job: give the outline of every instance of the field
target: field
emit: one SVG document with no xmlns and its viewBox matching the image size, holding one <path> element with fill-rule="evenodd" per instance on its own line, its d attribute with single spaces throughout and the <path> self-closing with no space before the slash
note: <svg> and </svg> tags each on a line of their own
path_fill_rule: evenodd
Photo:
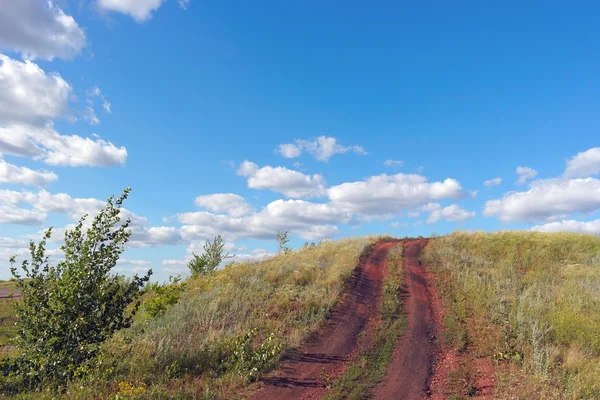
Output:
<svg viewBox="0 0 600 400">
<path fill-rule="evenodd" d="M 494 398 L 547 399 L 600 399 L 600 236 L 561 233 L 553 234 L 518 232 L 498 233 L 458 233 L 433 239 L 425 251 L 424 259 L 428 267 L 436 276 L 434 280 L 447 312 L 444 323 L 448 337 L 458 352 L 469 352 L 492 361 L 496 368 L 497 389 Z M 454 374 L 468 376 L 470 366 L 466 364 Z"/>
<path fill-rule="evenodd" d="M 234 263 L 212 274 L 165 285 L 151 285 L 142 298 L 142 305 L 132 327 L 119 332 L 103 346 L 98 367 L 88 372 L 83 380 L 76 380 L 58 397 L 68 399 L 108 398 L 113 399 L 275 399 L 298 398 L 346 399 L 385 398 L 402 391 L 411 400 L 429 393 L 432 399 L 600 399 L 600 237 L 588 235 L 517 232 L 485 233 L 456 233 L 440 237 L 394 241 L 387 237 L 372 237 L 326 242 L 287 252 L 259 262 Z M 10 337 L 14 336 L 14 300 L 0 300 L 0 343 L 7 352 Z M 55 392 L 17 394 L 16 398 L 58 398 Z"/>
</svg>

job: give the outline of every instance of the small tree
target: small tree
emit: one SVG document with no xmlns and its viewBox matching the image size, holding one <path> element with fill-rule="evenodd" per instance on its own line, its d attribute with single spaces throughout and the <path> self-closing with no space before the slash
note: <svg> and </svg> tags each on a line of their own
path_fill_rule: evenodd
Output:
<svg viewBox="0 0 600 400">
<path fill-rule="evenodd" d="M 279 251 L 279 253 L 287 253 L 292 250 L 288 246 L 287 248 L 287 244 L 290 240 L 289 233 L 289 231 L 283 231 L 285 232 L 278 231 L 277 234 L 277 239 Z"/>
<path fill-rule="evenodd" d="M 235 255 L 231 255 L 227 252 L 224 251 L 225 243 L 221 235 L 217 235 L 213 240 L 207 240 L 203 247 L 204 253 L 200 256 L 194 253 L 192 260 L 188 263 L 188 267 L 193 275 L 204 275 L 212 273 L 221 263 L 223 260 L 235 257 Z"/>
<path fill-rule="evenodd" d="M 52 236 L 49 228 L 38 245 L 31 241 L 30 245 L 31 261 L 24 261 L 21 265 L 26 277 L 21 276 L 15 266 L 10 269 L 23 298 L 16 306 L 18 335 L 15 341 L 21 352 L 15 359 L 3 361 L 2 369 L 4 374 L 12 377 L 17 388 L 34 388 L 42 386 L 60 387 L 64 385 L 74 376 L 85 372 L 97 355 L 101 344 L 118 330 L 129 326 L 140 302 L 135 304 L 132 312 L 126 315 L 125 310 L 139 295 L 143 285 L 150 279 L 151 269 L 145 276 L 128 278 L 110 273 L 130 236 L 129 219 L 117 226 L 122 205 L 130 191 L 128 187 L 116 201 L 111 195 L 105 208 L 101 210 L 84 234 L 82 226 L 87 216 L 82 217 L 75 229 L 65 232 L 65 244 L 61 247 L 66 257 L 55 266 L 51 266 L 45 252 L 46 241 Z"/>
</svg>

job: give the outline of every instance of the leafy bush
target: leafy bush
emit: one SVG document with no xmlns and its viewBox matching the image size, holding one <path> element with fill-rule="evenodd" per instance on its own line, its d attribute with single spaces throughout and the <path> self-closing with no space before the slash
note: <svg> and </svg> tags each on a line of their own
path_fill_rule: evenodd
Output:
<svg viewBox="0 0 600 400">
<path fill-rule="evenodd" d="M 188 267 L 193 276 L 210 274 L 226 259 L 235 257 L 229 254 L 224 251 L 224 241 L 221 235 L 217 235 L 212 241 L 207 240 L 203 246 L 204 252 L 201 256 L 199 256 L 193 252 L 193 259 L 188 263 Z"/>
<path fill-rule="evenodd" d="M 164 314 L 165 311 L 171 306 L 177 304 L 180 298 L 180 293 L 187 287 L 185 282 L 180 282 L 180 278 L 169 277 L 170 284 L 162 285 L 156 283 L 149 286 L 149 290 L 155 293 L 155 297 L 145 302 L 144 307 L 148 316 L 153 317 Z"/>
<path fill-rule="evenodd" d="M 51 265 L 45 253 L 46 241 L 51 237 L 51 229 L 47 230 L 39 244 L 30 243 L 31 261 L 24 261 L 21 265 L 26 277 L 21 276 L 15 266 L 10 268 L 23 297 L 22 301 L 16 304 L 16 323 L 18 334 L 15 340 L 20 352 L 15 358 L 4 360 L 0 366 L 5 377 L 3 384 L 9 390 L 33 389 L 45 386 L 55 388 L 65 385 L 74 376 L 82 375 L 90 369 L 102 343 L 120 329 L 130 326 L 139 303 L 135 305 L 131 313 L 127 316 L 124 311 L 139 294 L 142 287 L 149 279 L 151 271 L 144 277 L 135 276 L 131 279 L 110 274 L 131 234 L 128 228 L 130 219 L 117 227 L 122 204 L 129 194 L 129 188 L 115 201 L 111 195 L 106 206 L 94 219 L 90 227 L 83 233 L 83 224 L 87 216 L 82 217 L 75 229 L 65 232 L 65 244 L 61 247 L 66 257 L 55 266 Z"/>
</svg>

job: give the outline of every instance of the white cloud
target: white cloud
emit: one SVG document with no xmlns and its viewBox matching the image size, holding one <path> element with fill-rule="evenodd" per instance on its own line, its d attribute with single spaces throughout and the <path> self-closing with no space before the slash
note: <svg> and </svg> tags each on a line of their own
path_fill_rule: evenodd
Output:
<svg viewBox="0 0 600 400">
<path fill-rule="evenodd" d="M 385 166 L 390 167 L 400 167 L 404 166 L 404 162 L 401 160 L 395 160 L 389 159 L 384 162 L 384 164 Z"/>
<path fill-rule="evenodd" d="M 164 0 L 97 0 L 97 5 L 102 9 L 109 11 L 117 12 L 129 15 L 138 22 L 142 22 L 151 18 L 153 12 L 161 6 Z"/>
<path fill-rule="evenodd" d="M 42 225 L 49 213 L 65 214 L 73 221 L 78 221 L 85 214 L 89 215 L 85 222 L 84 228 L 89 227 L 94 216 L 106 205 L 105 201 L 92 198 L 75 198 L 65 193 L 52 194 L 45 190 L 41 190 L 35 193 L 30 191 L 16 191 L 4 189 L 0 191 L 0 214 L 0 222 L 27 225 Z M 146 217 L 139 216 L 124 207 L 121 211 L 121 220 L 131 219 L 130 228 L 132 232 L 128 246 L 133 247 L 153 247 L 165 245 L 179 245 L 184 243 L 178 228 L 165 226 L 149 226 L 149 222 Z M 65 228 L 55 228 L 51 241 L 55 243 L 61 243 L 64 237 L 65 230 L 74 228 L 74 224 L 69 224 Z M 15 207 L 22 204 L 27 204 L 31 206 L 31 210 L 24 209 Z"/>
<path fill-rule="evenodd" d="M 185 266 L 188 264 L 189 260 L 190 259 L 175 260 L 177 259 L 167 259 L 162 261 L 162 265 L 167 266 Z"/>
<path fill-rule="evenodd" d="M 117 264 L 122 265 L 132 265 L 140 267 L 143 267 L 151 264 L 151 261 L 145 260 L 133 260 L 120 258 L 117 262 Z"/>
<path fill-rule="evenodd" d="M 509 192 L 500 199 L 487 201 L 483 213 L 487 216 L 495 216 L 504 222 L 530 221 L 541 220 L 554 220 L 566 217 L 574 212 L 585 213 L 592 212 L 600 208 L 600 180 L 592 178 L 566 180 L 562 179 L 544 180 L 533 182 L 530 189 L 524 192 Z"/>
<path fill-rule="evenodd" d="M 181 8 L 185 10 L 186 10 L 189 5 L 190 0 L 178 0 L 178 3 Z"/>
<path fill-rule="evenodd" d="M 299 146 L 294 144 L 282 144 L 280 145 L 279 145 L 277 150 L 283 157 L 288 158 L 295 158 L 301 155 L 303 149 Z"/>
<path fill-rule="evenodd" d="M 487 187 L 497 186 L 498 185 L 502 182 L 502 178 L 501 177 L 497 177 L 483 182 L 483 185 Z"/>
<path fill-rule="evenodd" d="M 393 222 L 388 225 L 393 228 L 407 228 L 408 226 L 408 224 L 407 223 Z"/>
<path fill-rule="evenodd" d="M 42 124 L 47 120 L 61 117 L 65 113 L 72 87 L 58 74 L 47 74 L 35 63 L 28 61 L 22 62 L 0 54 L 0 104 L 0 127 L 15 123 Z"/>
<path fill-rule="evenodd" d="M 5 127 L 0 127 L 0 151 L 19 156 L 34 155 L 33 159 L 41 159 L 47 164 L 77 167 L 82 166 L 113 166 L 125 163 L 128 155 L 125 146 L 118 147 L 111 143 L 98 138 L 86 138 L 76 135 L 60 135 L 50 123 L 43 127 L 35 127 L 24 125 L 13 125 Z M 13 137 L 20 137 L 16 142 Z"/>
<path fill-rule="evenodd" d="M 579 153 L 567 161 L 567 165 L 563 176 L 570 178 L 589 177 L 600 173 L 600 147 L 595 147 Z"/>
<path fill-rule="evenodd" d="M 356 213 L 374 216 L 381 215 L 396 214 L 400 211 L 419 207 L 433 201 L 449 198 L 457 198 L 464 195 L 463 189 L 458 181 L 448 178 L 441 182 L 435 182 L 429 183 L 425 177 L 420 175 L 399 173 L 395 175 L 384 174 L 370 177 L 363 181 L 344 183 L 330 188 L 328 192 L 333 207 Z"/>
<path fill-rule="evenodd" d="M 231 193 L 217 193 L 219 194 L 204 195 L 196 197 L 195 201 L 195 205 L 216 213 L 226 213 L 234 217 L 242 216 L 252 212 L 252 207 L 241 196 Z"/>
<path fill-rule="evenodd" d="M 0 204 L 0 224 L 12 224 L 27 225 L 38 226 L 42 224 L 46 217 L 46 214 L 36 210 L 31 210 L 20 208 L 10 205 L 4 205 Z"/>
<path fill-rule="evenodd" d="M 255 164 L 249 161 L 244 161 L 240 166 L 237 172 L 238 174 L 247 178 L 247 183 L 249 188 L 263 190 L 265 189 L 284 194 L 287 197 L 294 197 L 298 198 L 315 197 L 322 196 L 325 192 L 325 182 L 322 176 L 318 174 L 310 175 L 306 175 L 299 172 L 282 167 L 275 167 L 267 166 L 260 168 Z"/>
<path fill-rule="evenodd" d="M 516 168 L 516 173 L 518 176 L 517 184 L 523 184 L 527 182 L 527 181 L 536 177 L 538 173 L 536 170 L 529 167 L 522 167 L 520 166 Z"/>
<path fill-rule="evenodd" d="M 311 140 L 296 140 L 296 144 L 282 144 L 278 146 L 277 150 L 283 157 L 290 158 L 299 157 L 303 150 L 311 154 L 317 159 L 321 161 L 327 161 L 332 156 L 336 154 L 341 154 L 351 152 L 358 154 L 367 154 L 363 147 L 357 145 L 345 146 L 338 144 L 336 138 L 324 136 L 320 136 Z"/>
<path fill-rule="evenodd" d="M 83 116 L 84 114 L 84 119 L 88 121 L 91 125 L 96 125 L 100 123 L 100 121 L 95 112 L 95 111 L 92 107 L 88 106 L 85 110 Z"/>
<path fill-rule="evenodd" d="M 86 42 L 86 36 L 72 16 L 65 14 L 63 10 L 56 6 L 51 1 L 33 0 L 0 0 L 0 49 L 20 52 L 25 59 L 43 58 L 51 61 L 55 57 L 70 59 L 80 53 Z"/>
<path fill-rule="evenodd" d="M 176 245 L 185 244 L 178 229 L 174 227 L 161 226 L 157 227 L 153 227 L 139 226 L 135 224 L 131 225 L 132 234 L 128 243 L 128 246 L 133 247 L 155 247 L 167 245 Z"/>
<path fill-rule="evenodd" d="M 471 218 L 475 217 L 476 213 L 468 211 L 455 204 L 443 208 L 437 203 L 430 208 L 431 210 L 427 223 L 430 224 L 443 220 L 456 222 L 465 220 Z"/>
<path fill-rule="evenodd" d="M 29 242 L 24 240 L 17 239 L 9 237 L 0 237 L 0 248 L 26 248 L 29 244 Z"/>
<path fill-rule="evenodd" d="M 36 171 L 26 167 L 21 167 L 10 164 L 0 158 L 0 183 L 6 183 L 18 185 L 31 185 L 39 187 L 45 187 L 50 183 L 58 179 L 57 175 L 53 172 L 44 170 Z"/>
<path fill-rule="evenodd" d="M 566 220 L 553 222 L 541 225 L 536 225 L 531 228 L 532 231 L 549 232 L 558 232 L 565 231 L 585 233 L 592 234 L 600 234 L 600 219 L 590 221 L 586 221 Z"/>
<path fill-rule="evenodd" d="M 211 238 L 221 233 L 227 239 L 249 238 L 260 239 L 274 239 L 278 231 L 290 230 L 294 234 L 309 240 L 328 238 L 334 236 L 339 233 L 339 228 L 335 225 L 341 223 L 349 223 L 352 219 L 351 215 L 333 207 L 329 204 L 321 204 L 308 202 L 301 200 L 277 200 L 268 204 L 264 209 L 257 213 L 243 217 L 234 217 L 215 214 L 204 211 L 183 213 L 177 214 L 178 221 L 184 224 L 181 229 L 183 238 L 190 241 Z"/>
</svg>

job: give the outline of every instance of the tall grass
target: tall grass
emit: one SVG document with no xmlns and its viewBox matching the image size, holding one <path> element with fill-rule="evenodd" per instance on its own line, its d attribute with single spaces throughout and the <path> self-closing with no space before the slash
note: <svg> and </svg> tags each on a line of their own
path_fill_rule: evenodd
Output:
<svg viewBox="0 0 600 400">
<path fill-rule="evenodd" d="M 454 344 L 460 349 L 472 345 L 481 353 L 494 358 L 501 366 L 507 364 L 512 367 L 498 369 L 500 378 L 497 397 L 528 398 L 600 399 L 600 237 L 567 233 L 550 234 L 523 232 L 491 233 L 456 233 L 431 240 L 424 253 L 426 264 L 436 273 L 436 285 L 449 308 L 445 323 Z M 521 371 L 517 376 L 506 371 Z"/>
<path fill-rule="evenodd" d="M 65 398 L 113 398 L 116 394 L 122 398 L 164 399 L 169 398 L 212 398 L 230 399 L 241 398 L 248 389 L 247 376 L 222 365 L 225 356 L 240 337 L 256 332 L 251 340 L 258 348 L 273 333 L 273 341 L 288 348 L 297 347 L 323 321 L 339 298 L 345 282 L 350 276 L 365 248 L 373 242 L 373 237 L 326 242 L 300 250 L 278 255 L 264 261 L 231 264 L 209 276 L 189 279 L 179 302 L 162 315 L 152 318 L 145 314 L 143 305 L 134 326 L 118 333 L 106 344 L 101 357 L 101 367 L 92 373 L 87 381 L 73 383 Z"/>
</svg>

